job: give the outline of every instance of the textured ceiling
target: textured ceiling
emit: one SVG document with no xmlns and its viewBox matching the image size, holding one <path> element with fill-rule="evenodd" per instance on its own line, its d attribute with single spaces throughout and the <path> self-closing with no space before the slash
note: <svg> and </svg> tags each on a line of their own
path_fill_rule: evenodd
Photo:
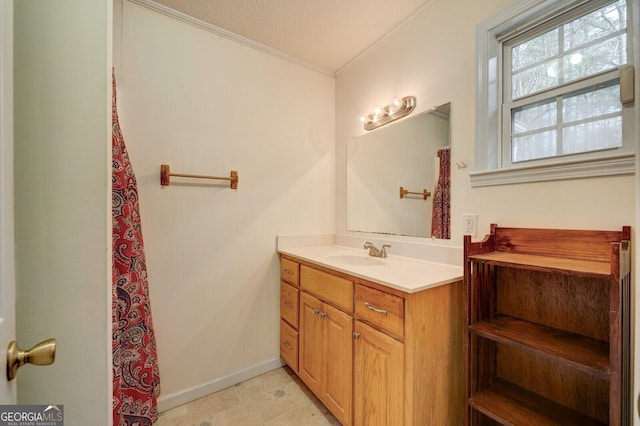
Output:
<svg viewBox="0 0 640 426">
<path fill-rule="evenodd" d="M 259 43 L 334 73 L 390 31 L 399 26 L 420 9 L 433 2 L 433 0 L 154 0 L 158 3 Z"/>
</svg>

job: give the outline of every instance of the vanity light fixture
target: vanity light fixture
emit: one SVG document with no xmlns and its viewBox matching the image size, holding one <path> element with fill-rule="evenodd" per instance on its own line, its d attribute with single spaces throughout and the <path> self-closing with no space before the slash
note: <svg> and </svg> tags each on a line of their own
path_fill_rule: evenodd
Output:
<svg viewBox="0 0 640 426">
<path fill-rule="evenodd" d="M 373 112 L 367 115 L 363 115 L 359 117 L 359 122 L 364 125 L 364 130 L 372 130 L 384 125 L 392 122 L 409 114 L 416 107 L 416 97 L 412 96 L 407 96 L 402 98 L 395 98 L 391 100 L 390 104 L 374 108 Z"/>
</svg>

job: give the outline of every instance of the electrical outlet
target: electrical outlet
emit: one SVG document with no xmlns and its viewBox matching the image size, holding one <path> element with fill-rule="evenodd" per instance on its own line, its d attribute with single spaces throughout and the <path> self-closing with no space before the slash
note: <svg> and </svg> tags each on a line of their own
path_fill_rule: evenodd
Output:
<svg viewBox="0 0 640 426">
<path fill-rule="evenodd" d="M 469 235 L 474 238 L 477 237 L 477 228 L 478 214 L 463 214 L 463 235 Z"/>
</svg>

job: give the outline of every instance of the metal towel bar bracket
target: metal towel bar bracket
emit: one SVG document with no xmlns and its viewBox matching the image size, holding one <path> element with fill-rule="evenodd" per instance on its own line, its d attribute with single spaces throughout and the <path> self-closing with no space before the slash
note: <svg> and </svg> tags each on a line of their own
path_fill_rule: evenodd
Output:
<svg viewBox="0 0 640 426">
<path fill-rule="evenodd" d="M 205 175 L 183 174 L 177 173 L 171 173 L 169 165 L 162 164 L 160 170 L 160 182 L 162 186 L 166 186 L 170 185 L 170 177 L 178 177 L 202 179 L 226 180 L 230 181 L 230 189 L 237 189 L 238 185 L 238 171 L 230 171 L 230 177 L 207 176 Z"/>
<path fill-rule="evenodd" d="M 412 194 L 421 195 L 425 201 L 428 197 L 432 194 L 425 189 L 424 188 L 422 192 L 411 192 L 405 189 L 401 186 L 399 191 L 400 199 L 404 198 L 407 194 Z"/>
</svg>

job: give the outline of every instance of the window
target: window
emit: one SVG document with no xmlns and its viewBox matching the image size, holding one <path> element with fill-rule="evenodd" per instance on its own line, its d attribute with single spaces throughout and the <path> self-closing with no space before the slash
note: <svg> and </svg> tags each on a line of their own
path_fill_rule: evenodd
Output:
<svg viewBox="0 0 640 426">
<path fill-rule="evenodd" d="M 545 1 L 524 1 L 479 29 L 479 56 L 481 77 L 478 81 L 476 139 L 476 171 L 471 176 L 473 186 L 611 174 L 632 173 L 635 168 L 633 114 L 633 75 L 628 18 L 628 4 L 637 0 Z"/>
</svg>

